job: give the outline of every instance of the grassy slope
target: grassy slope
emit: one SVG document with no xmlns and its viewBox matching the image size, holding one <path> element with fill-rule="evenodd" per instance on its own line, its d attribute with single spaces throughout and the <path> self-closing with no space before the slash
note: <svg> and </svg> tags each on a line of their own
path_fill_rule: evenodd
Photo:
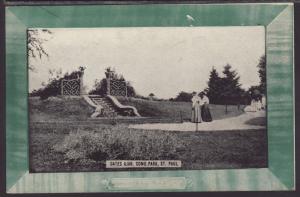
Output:
<svg viewBox="0 0 300 197">
<path fill-rule="evenodd" d="M 54 98 L 47 98 L 49 99 L 43 101 L 38 98 L 29 98 L 29 107 L 30 121 L 51 121 L 56 120 L 60 121 L 65 120 L 86 120 L 93 112 L 93 108 L 88 105 L 82 98 L 72 98 L 64 99 L 56 97 Z"/>
<path fill-rule="evenodd" d="M 29 98 L 30 121 L 36 122 L 35 121 L 76 120 L 87 120 L 93 112 L 93 108 L 88 105 L 84 99 L 80 98 L 72 98 L 64 99 L 55 97 L 43 101 L 37 98 Z M 147 117 L 159 119 L 166 119 L 181 120 L 181 116 L 184 121 L 191 119 L 191 103 L 187 102 L 154 101 L 145 100 L 132 98 L 127 99 L 123 97 L 118 97 L 118 99 L 122 104 L 127 105 L 135 106 L 139 112 L 143 117 Z M 228 106 L 228 114 L 225 113 L 225 106 L 219 105 L 210 105 L 210 107 L 213 119 L 221 119 L 238 115 L 244 112 L 242 110 L 238 110 L 236 106 Z"/>
<path fill-rule="evenodd" d="M 191 102 L 182 102 L 160 101 L 152 101 L 134 98 L 117 97 L 122 104 L 136 107 L 138 111 L 142 116 L 149 117 L 163 118 L 180 119 L 180 116 L 182 116 L 183 120 L 190 120 L 191 116 Z M 226 117 L 230 117 L 239 115 L 243 113 L 242 108 L 238 111 L 237 106 L 228 106 L 228 112 L 229 113 L 225 114 L 225 106 L 221 105 L 216 105 L 210 104 L 210 108 L 213 119 L 222 119 Z"/>
</svg>

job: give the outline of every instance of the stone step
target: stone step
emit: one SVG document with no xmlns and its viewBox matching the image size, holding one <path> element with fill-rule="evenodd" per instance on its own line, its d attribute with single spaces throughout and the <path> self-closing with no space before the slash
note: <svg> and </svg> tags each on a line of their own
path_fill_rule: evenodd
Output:
<svg viewBox="0 0 300 197">
<path fill-rule="evenodd" d="M 104 106 L 108 106 L 109 107 L 114 108 L 113 105 L 105 103 L 99 102 L 95 102 L 95 103 L 100 105 L 104 107 Z"/>
<path fill-rule="evenodd" d="M 105 105 L 112 106 L 114 106 L 110 103 L 109 103 L 101 101 L 94 101 L 94 102 Z"/>
<path fill-rule="evenodd" d="M 103 108 L 104 114 L 106 114 L 106 116 L 115 116 L 119 115 L 114 106 L 110 101 L 109 99 L 103 97 L 97 96 L 90 96 L 90 99 L 97 105 L 101 105 Z"/>
</svg>

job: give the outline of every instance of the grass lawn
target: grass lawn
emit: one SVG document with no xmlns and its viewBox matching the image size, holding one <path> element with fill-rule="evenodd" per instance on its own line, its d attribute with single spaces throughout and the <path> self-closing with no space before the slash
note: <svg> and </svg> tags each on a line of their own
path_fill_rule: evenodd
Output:
<svg viewBox="0 0 300 197">
<path fill-rule="evenodd" d="M 264 117 L 257 117 L 252 119 L 251 119 L 245 122 L 245 124 L 260 126 L 266 126 L 267 123 L 267 119 Z"/>
<path fill-rule="evenodd" d="M 125 105 L 128 105 L 136 107 L 141 116 L 148 117 L 162 118 L 162 119 L 166 118 L 179 119 L 188 120 L 191 118 L 191 113 L 192 109 L 191 102 L 182 102 L 160 101 L 155 101 L 133 98 L 117 97 L 120 102 Z M 225 113 L 225 105 L 218 105 L 210 104 L 210 109 L 212 116 L 214 120 L 230 117 L 236 116 L 242 114 L 244 106 L 242 106 L 238 110 L 237 106 L 231 105 L 228 106 L 228 111 L 229 112 Z"/>
<path fill-rule="evenodd" d="M 58 123 L 32 123 L 30 127 L 31 132 L 30 149 L 30 168 L 32 172 L 54 172 L 77 171 L 105 171 L 105 160 L 112 159 L 177 159 L 182 161 L 183 165 L 182 169 L 216 169 L 239 168 L 258 168 L 267 166 L 267 149 L 266 130 L 244 130 L 230 131 L 204 132 L 206 131 L 193 132 L 157 131 L 129 129 L 126 124 L 114 125 L 92 124 L 92 125 L 73 123 L 66 124 Z M 101 136 L 100 141 L 97 141 L 97 136 Z M 103 135 L 105 133 L 110 135 Z"/>
</svg>

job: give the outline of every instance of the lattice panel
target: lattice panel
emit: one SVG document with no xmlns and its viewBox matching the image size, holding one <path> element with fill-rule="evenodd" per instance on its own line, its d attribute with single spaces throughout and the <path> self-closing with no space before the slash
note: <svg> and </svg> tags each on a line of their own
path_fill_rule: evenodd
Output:
<svg viewBox="0 0 300 197">
<path fill-rule="evenodd" d="M 75 79 L 71 80 L 63 80 L 62 83 L 62 95 L 71 96 L 79 96 L 80 94 L 80 79 Z"/>
<path fill-rule="evenodd" d="M 126 83 L 125 81 L 111 80 L 110 81 L 110 94 L 114 96 L 127 96 L 127 88 Z"/>
</svg>

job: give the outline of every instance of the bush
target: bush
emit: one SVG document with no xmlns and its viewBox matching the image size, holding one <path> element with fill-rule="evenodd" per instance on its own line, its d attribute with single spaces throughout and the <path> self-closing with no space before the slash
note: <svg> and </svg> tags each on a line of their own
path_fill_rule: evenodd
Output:
<svg viewBox="0 0 300 197">
<path fill-rule="evenodd" d="M 61 86 L 62 80 L 79 79 L 84 73 L 85 67 L 80 66 L 78 69 L 70 73 L 65 73 L 62 77 L 58 72 L 56 77 L 54 74 L 53 71 L 49 70 L 50 76 L 48 80 L 48 83 L 43 87 L 37 90 L 33 90 L 30 94 L 29 92 L 29 96 L 39 96 L 42 100 L 46 100 L 48 98 L 52 96 L 57 96 L 61 95 Z"/>
<path fill-rule="evenodd" d="M 128 80 L 127 82 L 123 76 L 124 75 L 117 74 L 115 70 L 110 67 L 109 67 L 105 69 L 105 75 L 106 77 L 100 80 L 98 79 L 95 80 L 95 83 L 93 89 L 88 93 L 91 95 L 95 94 L 98 95 L 102 95 L 102 96 L 107 94 L 107 88 L 108 84 L 107 79 L 109 78 L 115 81 L 123 82 L 126 83 L 127 89 L 127 96 L 130 97 L 135 97 L 136 95 L 135 89 L 134 88 L 130 83 Z"/>
<path fill-rule="evenodd" d="M 181 91 L 172 101 L 176 101 L 187 102 L 191 102 L 192 97 L 193 97 L 192 93 L 188 93 L 188 92 Z"/>
<path fill-rule="evenodd" d="M 167 133 L 161 133 L 158 135 L 152 131 L 139 131 L 129 130 L 123 132 L 119 125 L 112 130 L 105 128 L 98 132 L 80 130 L 70 133 L 61 143 L 54 145 L 53 149 L 58 152 L 63 153 L 66 160 L 70 161 L 87 160 L 101 161 L 118 159 L 141 160 L 175 159 L 176 153 L 178 149 L 181 149 L 185 146 L 184 141 L 173 134 Z"/>
</svg>

